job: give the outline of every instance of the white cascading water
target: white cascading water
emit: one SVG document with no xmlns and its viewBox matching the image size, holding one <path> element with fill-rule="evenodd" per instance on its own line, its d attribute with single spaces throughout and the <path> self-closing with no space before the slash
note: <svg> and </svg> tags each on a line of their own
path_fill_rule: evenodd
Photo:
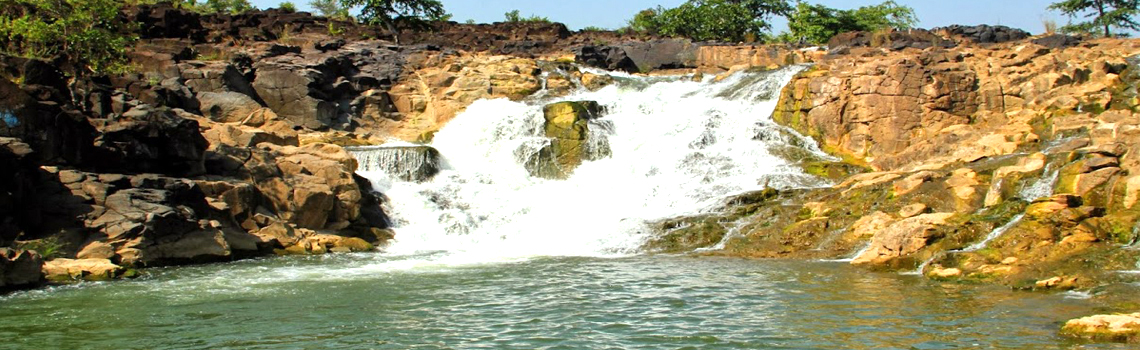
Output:
<svg viewBox="0 0 1140 350">
<path fill-rule="evenodd" d="M 476 101 L 436 134 L 432 145 L 444 156 L 441 172 L 429 181 L 418 183 L 396 180 L 379 170 L 358 172 L 389 198 L 388 210 L 398 235 L 387 251 L 394 254 L 444 253 L 451 258 L 472 262 L 501 261 L 537 256 L 618 256 L 636 253 L 651 231 L 646 222 L 713 209 L 728 195 L 769 187 L 785 188 L 829 185 L 774 153 L 791 148 L 813 157 L 828 158 L 809 140 L 770 121 L 781 88 L 803 67 L 790 67 L 764 73 L 738 73 L 718 82 L 695 82 L 679 77 L 668 79 L 614 75 L 620 83 L 592 92 L 582 90 L 564 98 L 515 102 L 504 99 Z M 608 109 L 600 119 L 590 121 L 590 140 L 609 143 L 612 156 L 580 165 L 566 181 L 531 177 L 521 161 L 550 141 L 542 135 L 542 106 L 555 101 L 595 100 Z M 368 150 L 356 150 L 356 157 L 368 157 Z"/>
</svg>

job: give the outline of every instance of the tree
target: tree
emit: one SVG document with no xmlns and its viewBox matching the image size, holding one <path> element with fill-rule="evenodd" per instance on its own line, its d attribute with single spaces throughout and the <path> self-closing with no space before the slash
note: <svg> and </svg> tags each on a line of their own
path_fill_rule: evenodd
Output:
<svg viewBox="0 0 1140 350">
<path fill-rule="evenodd" d="M 1050 5 L 1049 9 L 1059 11 L 1073 19 L 1082 13 L 1084 18 L 1092 18 L 1088 21 L 1068 24 L 1061 28 L 1062 32 L 1075 33 L 1090 33 L 1103 30 L 1103 37 L 1112 37 L 1111 27 L 1134 30 L 1140 30 L 1140 24 L 1133 19 L 1140 11 L 1140 0 L 1064 0 Z"/>
<path fill-rule="evenodd" d="M 660 7 L 639 12 L 629 23 L 630 29 L 643 33 L 689 38 L 695 40 L 752 41 L 759 37 L 770 27 L 769 18 L 774 15 L 783 15 L 791 9 L 786 0 L 690 0 L 676 8 L 668 9 Z"/>
<path fill-rule="evenodd" d="M 814 5 L 803 2 L 798 2 L 796 8 L 788 16 L 790 36 L 787 40 L 818 44 L 825 43 L 832 37 L 840 33 L 852 31 L 874 31 L 891 28 L 898 29 L 907 29 L 918 23 L 913 10 L 909 7 L 899 5 L 893 1 L 887 1 L 878 5 L 866 6 L 851 10 L 844 10 L 832 8 L 821 5 Z"/>
<path fill-rule="evenodd" d="M 75 65 L 77 74 L 114 72 L 125 68 L 125 57 L 126 47 L 137 38 L 132 35 L 121 34 L 134 32 L 133 28 L 119 18 L 119 11 L 123 4 L 121 0 L 2 0 L 0 8 L 0 48 L 9 54 L 32 58 L 45 59 L 62 58 Z"/>
<path fill-rule="evenodd" d="M 361 11 L 359 17 L 364 23 L 373 24 L 380 24 L 386 26 L 393 34 L 395 41 L 399 43 L 399 25 L 421 27 L 426 27 L 426 21 L 442 19 L 449 15 L 444 11 L 442 3 L 438 0 L 340 0 L 343 7 L 350 8 L 361 6 Z"/>
<path fill-rule="evenodd" d="M 349 8 L 341 5 L 340 0 L 311 0 L 308 4 L 323 16 L 336 19 L 346 20 L 351 18 Z"/>
<path fill-rule="evenodd" d="M 289 12 L 296 12 L 296 6 L 291 2 L 287 1 L 279 4 L 278 8 L 284 11 Z"/>
</svg>

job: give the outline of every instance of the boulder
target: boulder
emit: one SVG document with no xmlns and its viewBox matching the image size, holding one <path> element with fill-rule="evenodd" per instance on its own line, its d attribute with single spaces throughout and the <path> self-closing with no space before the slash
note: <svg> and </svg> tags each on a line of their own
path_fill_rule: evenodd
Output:
<svg viewBox="0 0 1140 350">
<path fill-rule="evenodd" d="M 33 287 L 41 283 L 43 276 L 40 270 L 43 263 L 42 257 L 37 253 L 33 251 L 15 250 L 8 248 L 0 248 L 0 291 L 5 290 Z"/>
<path fill-rule="evenodd" d="M 550 104 L 544 107 L 544 134 L 550 138 L 550 143 L 527 156 L 526 167 L 532 176 L 555 179 L 562 179 L 570 176 L 574 169 L 584 161 L 600 159 L 609 156 L 609 147 L 605 140 L 590 140 L 589 121 L 600 117 L 604 110 L 596 101 L 567 101 Z"/>
</svg>

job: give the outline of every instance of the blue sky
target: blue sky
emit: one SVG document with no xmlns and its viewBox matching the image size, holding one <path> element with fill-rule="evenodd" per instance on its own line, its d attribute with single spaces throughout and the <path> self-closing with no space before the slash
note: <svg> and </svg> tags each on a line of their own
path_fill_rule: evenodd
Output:
<svg viewBox="0 0 1140 350">
<path fill-rule="evenodd" d="M 442 0 L 446 10 L 454 15 L 454 20 L 462 22 L 471 19 L 483 23 L 502 21 L 506 12 L 517 9 L 524 15 L 536 15 L 567 24 L 572 30 L 588 26 L 611 28 L 620 27 L 638 11 L 660 5 L 673 8 L 686 0 L 563 0 L 559 1 L 539 0 Z M 919 27 L 928 28 L 953 24 L 998 24 L 1021 28 L 1036 34 L 1043 31 L 1043 20 L 1051 19 L 1062 25 L 1067 22 L 1067 18 L 1045 8 L 1055 0 L 958 0 L 954 1 L 936 0 L 902 0 L 897 2 L 914 8 L 920 21 Z M 808 2 L 818 3 L 837 8 L 850 8 L 881 3 L 883 0 L 820 0 Z M 277 7 L 281 0 L 251 0 L 259 8 Z M 774 31 L 786 30 L 786 23 L 779 19 L 774 22 Z M 308 10 L 307 0 L 293 0 L 300 10 Z"/>
</svg>

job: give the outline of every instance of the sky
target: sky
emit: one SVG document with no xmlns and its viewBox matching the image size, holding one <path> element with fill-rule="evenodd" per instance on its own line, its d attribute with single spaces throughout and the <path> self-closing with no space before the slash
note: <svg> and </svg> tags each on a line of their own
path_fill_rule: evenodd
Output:
<svg viewBox="0 0 1140 350">
<path fill-rule="evenodd" d="M 453 20 L 463 22 L 470 19 L 480 23 L 502 21 L 506 12 L 517 9 L 524 16 L 536 15 L 564 23 L 573 30 L 591 26 L 613 29 L 621 27 L 640 10 L 658 6 L 675 7 L 686 0 L 442 0 L 446 10 L 453 15 Z M 1044 20 L 1053 20 L 1060 25 L 1067 23 L 1068 18 L 1056 12 L 1047 10 L 1047 5 L 1058 0 L 896 0 L 896 2 L 914 8 L 920 22 L 918 27 L 927 28 L 957 24 L 971 25 L 979 24 L 1005 25 L 1023 29 L 1035 34 L 1042 33 Z M 880 3 L 884 0 L 815 0 L 807 2 L 823 4 L 830 7 L 845 9 Z M 276 7 L 282 0 L 250 0 L 254 5 L 262 9 Z M 786 21 L 778 18 L 773 20 L 773 32 L 786 31 Z M 292 0 L 301 11 L 309 10 L 308 0 Z"/>
</svg>

